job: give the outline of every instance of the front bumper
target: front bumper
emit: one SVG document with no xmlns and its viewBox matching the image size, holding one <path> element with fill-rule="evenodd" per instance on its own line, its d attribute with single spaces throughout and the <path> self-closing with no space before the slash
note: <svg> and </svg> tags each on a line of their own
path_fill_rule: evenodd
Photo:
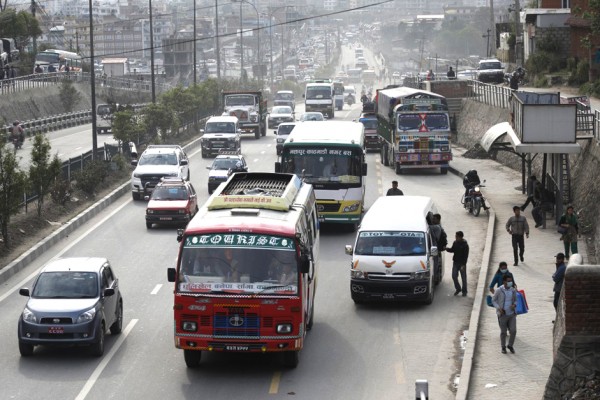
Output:
<svg viewBox="0 0 600 400">
<path fill-rule="evenodd" d="M 495 74 L 479 74 L 477 79 L 481 82 L 490 83 L 503 83 L 504 81 L 504 73 L 497 73 L 499 74 L 493 73 Z"/>
<path fill-rule="evenodd" d="M 202 335 L 175 333 L 175 346 L 180 349 L 209 351 L 222 352 L 239 352 L 254 353 L 275 352 L 300 350 L 303 346 L 303 339 L 300 337 L 289 337 L 279 339 L 275 337 L 269 337 L 267 341 L 262 337 L 257 340 L 241 340 L 237 339 L 225 340 L 217 340 L 198 337 Z"/>
<path fill-rule="evenodd" d="M 429 280 L 409 281 L 399 281 L 395 280 L 391 282 L 374 281 L 367 279 L 351 279 L 350 286 L 351 293 L 353 298 L 361 300 L 391 301 L 408 300 L 426 300 L 429 296 Z"/>
<path fill-rule="evenodd" d="M 151 223 L 163 225 L 183 225 L 187 224 L 190 220 L 190 215 L 188 214 L 146 214 L 145 218 L 147 223 Z"/>
<path fill-rule="evenodd" d="M 23 321 L 21 317 L 19 321 L 18 330 L 19 341 L 25 343 L 33 345 L 88 345 L 98 342 L 97 334 L 98 324 L 97 322 L 98 318 L 88 322 L 79 324 L 55 324 L 55 325 L 31 323 Z"/>
</svg>

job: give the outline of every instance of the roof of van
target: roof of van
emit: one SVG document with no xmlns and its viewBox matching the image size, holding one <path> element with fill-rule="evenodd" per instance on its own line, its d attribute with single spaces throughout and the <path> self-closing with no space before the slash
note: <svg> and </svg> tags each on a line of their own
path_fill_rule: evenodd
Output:
<svg viewBox="0 0 600 400">
<path fill-rule="evenodd" d="M 210 117 L 208 121 L 207 119 L 207 123 L 218 122 L 231 122 L 236 123 L 238 122 L 238 118 L 234 116 L 212 116 L 214 117 Z"/>
<path fill-rule="evenodd" d="M 386 231 L 391 230 L 414 231 L 422 231 L 426 230 L 426 222 L 425 217 L 429 211 L 435 212 L 433 201 L 430 197 L 422 196 L 383 196 L 378 198 L 368 210 L 363 219 L 360 226 L 360 231 Z"/>
<path fill-rule="evenodd" d="M 346 121 L 310 121 L 312 122 L 298 123 L 286 141 L 285 145 L 304 144 L 310 143 L 331 144 L 339 143 L 346 144 L 354 143 L 361 146 L 364 141 L 364 127 L 360 122 Z"/>
</svg>

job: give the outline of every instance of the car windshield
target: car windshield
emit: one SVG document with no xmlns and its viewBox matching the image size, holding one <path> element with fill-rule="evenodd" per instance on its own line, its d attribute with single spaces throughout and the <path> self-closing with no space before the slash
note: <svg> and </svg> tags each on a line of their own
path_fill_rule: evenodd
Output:
<svg viewBox="0 0 600 400">
<path fill-rule="evenodd" d="M 301 120 L 304 121 L 323 121 L 324 119 L 323 115 L 320 113 L 305 113 L 304 115 L 303 113 Z"/>
<path fill-rule="evenodd" d="M 232 169 L 236 168 L 237 163 L 241 163 L 242 162 L 238 159 L 232 158 L 225 158 L 221 159 L 215 159 L 211 167 L 211 169 L 216 170 L 225 170 Z"/>
<path fill-rule="evenodd" d="M 250 95 L 230 95 L 225 97 L 225 105 L 228 106 L 234 106 L 238 105 L 249 106 L 253 106 L 254 104 L 254 96 Z"/>
<path fill-rule="evenodd" d="M 171 186 L 167 187 L 157 186 L 152 193 L 151 200 L 184 200 L 188 199 L 188 194 L 187 189 L 183 186 Z"/>
<path fill-rule="evenodd" d="M 161 154 L 152 153 L 150 154 L 142 154 L 142 155 L 137 165 L 177 165 L 177 158 L 174 153 L 166 154 Z"/>
<path fill-rule="evenodd" d="M 331 99 L 331 87 L 327 86 L 308 86 L 306 89 L 306 99 Z"/>
<path fill-rule="evenodd" d="M 291 107 L 283 106 L 279 106 L 277 107 L 273 107 L 272 112 L 272 114 L 291 114 L 292 112 L 292 111 Z"/>
<path fill-rule="evenodd" d="M 354 252 L 356 255 L 377 256 L 417 256 L 426 254 L 426 241 L 424 232 L 405 232 L 383 231 L 363 231 L 358 236 Z"/>
<path fill-rule="evenodd" d="M 278 128 L 277 134 L 280 135 L 287 135 L 291 133 L 295 126 L 296 125 L 280 125 Z"/>
<path fill-rule="evenodd" d="M 275 97 L 275 100 L 294 100 L 294 96 L 293 93 L 277 93 Z"/>
<path fill-rule="evenodd" d="M 366 129 L 377 129 L 378 126 L 377 121 L 378 120 L 372 119 L 363 119 L 359 121 L 364 125 L 365 130 Z"/>
<path fill-rule="evenodd" d="M 34 298 L 76 299 L 77 298 L 94 298 L 98 297 L 98 274 L 93 272 L 61 271 L 59 272 L 44 272 L 38 277 L 31 295 Z"/>
<path fill-rule="evenodd" d="M 190 236 L 185 238 L 179 265 L 178 286 L 179 292 L 231 293 L 272 294 L 296 294 L 298 290 L 298 282 L 299 274 L 294 241 L 293 239 L 278 236 L 248 233 L 216 233 Z"/>
<path fill-rule="evenodd" d="M 205 133 L 235 133 L 235 124 L 232 122 L 209 122 L 208 124 L 207 122 L 205 129 Z"/>
<path fill-rule="evenodd" d="M 484 62 L 480 64 L 480 68 L 481 70 L 496 69 L 502 69 L 502 67 L 500 62 Z"/>
</svg>

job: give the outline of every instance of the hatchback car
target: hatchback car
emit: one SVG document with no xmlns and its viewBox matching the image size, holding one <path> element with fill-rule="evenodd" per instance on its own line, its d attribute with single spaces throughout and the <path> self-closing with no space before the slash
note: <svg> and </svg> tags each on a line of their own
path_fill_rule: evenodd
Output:
<svg viewBox="0 0 600 400">
<path fill-rule="evenodd" d="M 311 121 L 324 121 L 325 119 L 322 113 L 318 112 L 306 112 L 301 115 L 301 116 L 299 120 L 300 122 Z"/>
<path fill-rule="evenodd" d="M 21 288 L 19 293 L 29 299 L 19 319 L 18 330 L 19 350 L 22 356 L 31 356 L 36 345 L 89 345 L 93 356 L 102 356 L 104 352 L 105 333 L 109 330 L 113 334 L 118 334 L 122 331 L 123 317 L 123 301 L 119 288 L 118 281 L 107 259 L 98 257 L 74 257 L 54 260 L 44 266 L 35 280 L 31 291 L 27 288 Z"/>
<path fill-rule="evenodd" d="M 280 123 L 287 122 L 294 122 L 295 119 L 294 114 L 292 107 L 288 106 L 274 106 L 272 110 L 268 117 L 268 123 L 269 129 L 277 130 Z"/>
<path fill-rule="evenodd" d="M 276 152 L 279 156 L 282 152 L 283 145 L 285 141 L 294 128 L 296 124 L 294 123 L 283 123 L 279 125 L 276 134 L 277 134 L 276 143 Z"/>
<path fill-rule="evenodd" d="M 151 229 L 153 224 L 166 225 L 186 225 L 198 211 L 198 201 L 195 189 L 190 182 L 180 178 L 163 178 L 153 191 L 147 206 L 145 219 L 146 219 L 146 228 Z"/>
<path fill-rule="evenodd" d="M 206 168 L 209 169 L 208 188 L 208 193 L 210 194 L 222 183 L 226 181 L 232 172 L 248 172 L 248 167 L 245 158 L 240 154 L 224 154 L 228 152 L 222 152 L 222 154 L 218 155 L 210 166 Z"/>
</svg>

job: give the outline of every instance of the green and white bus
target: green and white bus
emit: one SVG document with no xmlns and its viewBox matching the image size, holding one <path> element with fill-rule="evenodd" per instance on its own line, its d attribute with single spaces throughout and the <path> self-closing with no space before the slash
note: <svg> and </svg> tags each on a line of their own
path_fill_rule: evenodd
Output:
<svg viewBox="0 0 600 400">
<path fill-rule="evenodd" d="M 317 207 L 321 222 L 350 224 L 355 230 L 362 218 L 364 206 L 365 183 L 367 172 L 367 165 L 365 159 L 365 142 L 364 127 L 361 123 L 345 121 L 316 121 L 298 123 L 284 143 L 280 162 L 275 163 L 275 172 L 294 173 L 302 177 L 304 181 L 313 185 L 317 199 Z"/>
</svg>

